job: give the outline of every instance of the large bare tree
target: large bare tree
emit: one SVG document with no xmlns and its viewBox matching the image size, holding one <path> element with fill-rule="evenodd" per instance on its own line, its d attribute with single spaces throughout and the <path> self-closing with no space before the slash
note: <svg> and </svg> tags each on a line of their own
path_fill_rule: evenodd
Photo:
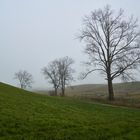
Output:
<svg viewBox="0 0 140 140">
<path fill-rule="evenodd" d="M 61 95 L 62 96 L 66 95 L 65 94 L 65 86 L 70 84 L 70 83 L 73 79 L 73 75 L 72 75 L 74 72 L 74 68 L 73 70 L 71 66 L 74 62 L 75 61 L 71 58 L 67 56 L 66 57 L 60 58 L 57 63 L 58 63 L 58 70 L 60 81 Z"/>
<path fill-rule="evenodd" d="M 19 72 L 15 73 L 15 77 L 14 78 L 18 80 L 21 88 L 24 89 L 28 88 L 26 87 L 31 87 L 31 86 L 33 82 L 33 76 L 25 70 L 22 71 L 21 69 Z"/>
<path fill-rule="evenodd" d="M 49 80 L 49 82 L 51 85 L 52 83 L 55 91 L 55 95 L 57 95 L 57 93 L 60 83 L 60 79 L 58 71 L 58 60 L 53 60 L 55 61 L 50 62 L 47 67 L 45 67 L 42 69 L 43 73 L 43 74 L 45 77 L 45 79 Z"/>
<path fill-rule="evenodd" d="M 136 19 L 132 16 L 128 19 L 124 16 L 124 13 L 122 9 L 117 13 L 113 13 L 115 12 L 109 7 L 111 6 L 107 6 L 103 9 L 96 10 L 93 12 L 91 12 L 91 15 L 84 18 L 82 31 L 80 33 L 79 38 L 85 42 L 86 44 L 85 52 L 89 57 L 89 61 L 86 63 L 88 67 L 88 71 L 84 74 L 83 78 L 87 77 L 86 76 L 94 71 L 101 71 L 101 73 L 105 74 L 108 84 L 109 100 L 114 100 L 114 94 L 112 82 L 115 78 L 120 77 L 123 79 L 129 79 L 129 80 L 133 78 L 132 74 L 133 70 L 136 70 L 140 63 L 140 31 L 138 27 L 138 20 Z"/>
</svg>

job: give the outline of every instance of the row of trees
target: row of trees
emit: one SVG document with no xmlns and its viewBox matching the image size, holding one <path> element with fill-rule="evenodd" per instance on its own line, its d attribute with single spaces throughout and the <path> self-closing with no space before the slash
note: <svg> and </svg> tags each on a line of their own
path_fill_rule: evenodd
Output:
<svg viewBox="0 0 140 140">
<path fill-rule="evenodd" d="M 85 52 L 89 57 L 88 61 L 86 63 L 87 71 L 83 73 L 82 78 L 84 79 L 86 76 L 95 71 L 101 71 L 107 81 L 108 85 L 109 100 L 114 100 L 113 81 L 115 78 L 120 77 L 124 80 L 129 80 L 133 79 L 133 73 L 140 65 L 140 32 L 138 24 L 138 20 L 133 18 L 133 16 L 128 19 L 124 18 L 124 13 L 122 9 L 116 14 L 110 7 L 111 6 L 107 6 L 103 9 L 96 10 L 92 12 L 91 11 L 91 15 L 85 17 L 83 21 L 83 27 L 78 37 L 82 41 L 84 41 L 86 45 Z M 52 61 L 48 66 L 43 68 L 43 73 L 46 79 L 50 79 L 49 83 L 53 84 L 55 91 L 56 95 L 59 87 L 62 91 L 62 97 L 65 91 L 65 86 L 73 79 L 72 77 L 73 69 L 71 69 L 71 65 L 75 62 L 70 58 L 66 57 L 64 58 Z M 18 74 L 15 76 L 22 80 Z M 23 83 L 22 88 L 27 86 Z"/>
<path fill-rule="evenodd" d="M 45 67 L 42 70 L 42 72 L 46 80 L 48 80 L 49 83 L 53 85 L 54 91 L 54 95 L 57 95 L 58 93 L 58 89 L 62 90 L 60 95 L 63 96 L 65 95 L 65 88 L 67 84 L 68 86 L 73 79 L 73 75 L 72 75 L 74 72 L 74 68 L 73 70 L 71 66 L 74 62 L 75 61 L 71 58 L 67 57 L 62 57 L 64 58 L 57 59 L 51 62 Z M 16 73 L 15 74 L 15 79 L 19 79 L 18 80 L 22 89 L 26 89 L 27 87 L 31 87 L 31 86 L 33 82 L 33 76 L 31 74 L 24 70 L 25 71 L 20 71 Z"/>
</svg>

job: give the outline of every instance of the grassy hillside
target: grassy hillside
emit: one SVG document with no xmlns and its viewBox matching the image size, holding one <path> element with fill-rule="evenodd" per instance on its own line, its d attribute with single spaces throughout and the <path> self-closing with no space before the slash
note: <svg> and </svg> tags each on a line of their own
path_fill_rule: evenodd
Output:
<svg viewBox="0 0 140 140">
<path fill-rule="evenodd" d="M 132 140 L 139 140 L 140 136 L 140 109 L 134 109 L 119 107 L 112 106 L 100 104 L 84 101 L 80 101 L 68 98 L 53 97 L 49 97 L 44 95 L 40 95 L 18 89 L 8 85 L 0 83 L 0 140 L 125 140 L 123 139 Z"/>
</svg>

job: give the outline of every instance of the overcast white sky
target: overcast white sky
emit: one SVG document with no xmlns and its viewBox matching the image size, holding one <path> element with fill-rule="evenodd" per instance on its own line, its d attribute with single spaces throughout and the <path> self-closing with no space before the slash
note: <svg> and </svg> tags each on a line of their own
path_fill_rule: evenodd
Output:
<svg viewBox="0 0 140 140">
<path fill-rule="evenodd" d="M 32 88 L 38 88 L 47 87 L 48 85 L 47 81 L 45 81 L 43 76 L 41 73 L 41 68 L 47 65 L 49 61 L 65 56 L 71 56 L 75 61 L 74 69 L 75 68 L 77 72 L 74 76 L 77 78 L 78 73 L 82 71 L 84 67 L 79 63 L 82 61 L 86 61 L 86 56 L 82 52 L 84 49 L 84 44 L 80 43 L 79 40 L 76 40 L 75 37 L 82 24 L 82 19 L 85 15 L 89 15 L 91 11 L 96 9 L 101 8 L 108 4 L 116 11 L 122 8 L 125 10 L 125 13 L 128 17 L 132 14 L 140 19 L 140 0 L 1 0 L 0 3 L 0 81 L 8 83 L 17 86 L 17 81 L 13 79 L 14 73 L 20 70 L 26 70 L 32 74 L 35 82 Z M 81 81 L 76 81 L 72 84 L 95 83 L 103 83 L 107 82 L 102 77 L 102 75 L 96 73 L 89 76 L 85 80 Z"/>
</svg>

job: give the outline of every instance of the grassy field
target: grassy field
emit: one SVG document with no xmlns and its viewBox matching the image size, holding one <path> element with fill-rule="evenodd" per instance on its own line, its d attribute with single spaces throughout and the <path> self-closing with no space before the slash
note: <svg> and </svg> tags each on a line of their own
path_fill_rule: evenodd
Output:
<svg viewBox="0 0 140 140">
<path fill-rule="evenodd" d="M 66 96 L 72 97 L 78 99 L 91 100 L 100 102 L 105 103 L 118 105 L 131 107 L 135 107 L 140 108 L 140 82 L 130 82 L 126 83 L 117 83 L 113 85 L 114 89 L 115 97 L 115 101 L 111 102 L 108 101 L 108 94 L 107 85 L 103 84 L 95 84 L 79 85 L 68 87 L 66 89 Z M 46 90 L 37 90 L 39 91 L 35 91 L 35 92 L 43 94 L 48 94 L 50 93 Z"/>
<path fill-rule="evenodd" d="M 103 97 L 107 97 L 108 95 L 107 85 L 103 84 L 89 84 L 85 85 L 82 85 L 72 86 L 68 88 L 67 89 L 67 94 L 72 95 L 70 96 L 76 95 L 74 96 L 82 95 L 80 96 L 84 95 L 83 96 L 89 95 Z M 130 82 L 126 83 L 118 83 L 113 85 L 115 94 L 116 97 L 131 96 L 133 97 L 134 96 L 139 94 L 139 98 L 140 96 L 140 82 Z"/>
<path fill-rule="evenodd" d="M 128 106 L 139 107 L 140 109 L 140 82 L 129 82 L 127 83 L 121 83 L 115 84 L 113 85 L 114 89 L 115 97 L 115 101 L 113 102 L 110 103 L 112 104 L 124 105 Z M 106 99 L 108 98 L 108 94 L 107 85 L 99 84 L 90 84 L 86 85 L 80 85 L 74 86 L 67 88 L 66 93 L 67 96 L 76 97 L 76 98 L 91 99 L 95 100 L 108 102 Z"/>
<path fill-rule="evenodd" d="M 36 94 L 15 88 L 11 86 L 4 84 L 0 83 L 0 140 L 140 140 L 140 110 L 136 109 L 106 105 L 87 101 L 82 101 L 65 97 L 66 98 L 56 97 L 50 97 L 43 95 Z"/>
</svg>

